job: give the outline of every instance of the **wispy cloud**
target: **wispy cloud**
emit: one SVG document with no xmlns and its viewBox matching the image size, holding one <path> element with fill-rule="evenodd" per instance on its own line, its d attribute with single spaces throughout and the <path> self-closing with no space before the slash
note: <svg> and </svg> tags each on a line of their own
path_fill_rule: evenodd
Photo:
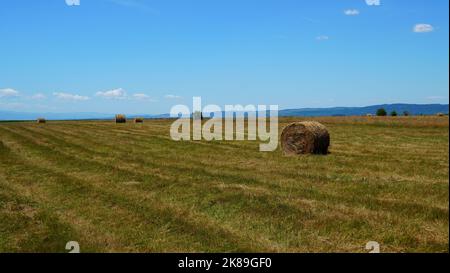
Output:
<svg viewBox="0 0 450 273">
<path fill-rule="evenodd" d="M 97 91 L 96 96 L 108 99 L 125 99 L 127 96 L 127 94 L 125 90 L 121 88 L 117 88 L 119 89 L 115 89 L 102 92 L 98 92 Z"/>
<path fill-rule="evenodd" d="M 169 99 L 180 99 L 183 97 L 176 95 L 169 94 L 164 96 L 166 97 L 164 98 Z"/>
<path fill-rule="evenodd" d="M 441 100 L 448 99 L 448 97 L 440 96 L 429 96 L 425 98 L 428 100 Z"/>
<path fill-rule="evenodd" d="M 369 6 L 380 6 L 381 4 L 381 0 L 365 0 L 366 4 Z"/>
<path fill-rule="evenodd" d="M 319 35 L 321 36 L 317 36 L 316 39 L 318 41 L 325 41 L 330 39 L 329 36 L 323 35 Z"/>
<path fill-rule="evenodd" d="M 132 97 L 137 100 L 146 101 L 150 101 L 154 102 L 157 101 L 151 98 L 151 97 L 146 94 L 142 93 L 136 93 L 135 95 L 134 93 Z"/>
<path fill-rule="evenodd" d="M 135 8 L 143 11 L 150 12 L 155 14 L 159 14 L 159 11 L 148 6 L 145 2 L 146 1 L 132 0 L 106 0 L 109 2 L 122 6 L 130 8 Z"/>
<path fill-rule="evenodd" d="M 310 23 L 320 23 L 320 21 L 309 17 L 302 16 L 298 17 L 302 20 L 306 21 Z"/>
<path fill-rule="evenodd" d="M 347 9 L 349 10 L 345 10 L 344 13 L 345 15 L 350 16 L 355 16 L 360 14 L 359 10 L 355 9 Z"/>
<path fill-rule="evenodd" d="M 6 88 L 4 89 L 0 89 L 0 98 L 9 97 L 15 97 L 19 96 L 19 91 L 15 90 L 11 88 Z"/>
<path fill-rule="evenodd" d="M 52 94 L 56 97 L 56 98 L 64 100 L 77 101 L 85 101 L 89 99 L 89 97 L 85 96 L 83 96 L 75 94 L 66 93 L 60 92 L 56 92 Z"/>
<path fill-rule="evenodd" d="M 151 98 L 147 95 L 142 93 L 135 93 L 137 94 L 133 94 L 133 97 L 137 99 L 147 99 Z"/>
<path fill-rule="evenodd" d="M 434 31 L 434 27 L 432 25 L 428 24 L 416 24 L 413 29 L 414 32 L 417 33 L 426 33 Z"/>
<path fill-rule="evenodd" d="M 135 93 L 131 95 L 128 95 L 126 91 L 122 88 L 119 88 L 111 90 L 96 93 L 95 96 L 107 99 L 113 99 L 130 100 L 151 101 L 157 101 L 153 99 L 148 95 L 144 93 Z"/>
<path fill-rule="evenodd" d="M 45 95 L 41 93 L 38 93 L 33 95 L 29 98 L 36 100 L 41 100 L 46 98 L 46 97 Z"/>
</svg>

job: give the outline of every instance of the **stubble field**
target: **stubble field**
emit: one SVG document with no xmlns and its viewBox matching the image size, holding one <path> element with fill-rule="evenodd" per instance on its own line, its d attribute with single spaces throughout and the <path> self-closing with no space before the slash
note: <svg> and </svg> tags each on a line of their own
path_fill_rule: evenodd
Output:
<svg viewBox="0 0 450 273">
<path fill-rule="evenodd" d="M 201 141 L 175 142 L 169 136 L 170 120 L 146 120 L 144 124 L 115 124 L 111 121 L 57 121 L 40 124 L 29 122 L 0 123 L 0 252 L 66 252 L 65 247 L 67 241 L 78 241 L 82 252 L 367 252 L 365 246 L 368 241 L 379 242 L 382 252 L 449 252 L 449 117 L 329 117 L 315 119 L 327 126 L 331 135 L 331 153 L 326 156 L 284 157 L 280 150 L 267 153 L 259 152 L 259 142 L 250 141 L 212 142 Z M 281 118 L 280 130 L 290 122 L 304 120 L 299 118 Z"/>
</svg>

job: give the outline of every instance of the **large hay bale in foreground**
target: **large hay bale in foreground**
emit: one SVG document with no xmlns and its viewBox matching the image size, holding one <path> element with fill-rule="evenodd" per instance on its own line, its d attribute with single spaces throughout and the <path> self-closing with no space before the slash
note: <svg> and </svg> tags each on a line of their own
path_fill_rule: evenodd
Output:
<svg viewBox="0 0 450 273">
<path fill-rule="evenodd" d="M 37 123 L 42 124 L 46 123 L 46 119 L 44 118 L 37 118 Z"/>
<path fill-rule="evenodd" d="M 138 117 L 134 119 L 134 122 L 137 123 L 144 123 L 144 118 L 142 118 Z"/>
<path fill-rule="evenodd" d="M 116 124 L 117 123 L 126 123 L 127 119 L 126 121 L 126 116 L 122 114 L 117 114 L 115 117 Z"/>
<path fill-rule="evenodd" d="M 307 121 L 305 122 L 301 122 L 293 123 L 285 127 L 281 135 L 281 143 L 282 149 L 285 155 L 315 154 L 328 154 L 328 150 L 330 143 L 330 136 L 325 126 L 317 122 Z"/>
</svg>

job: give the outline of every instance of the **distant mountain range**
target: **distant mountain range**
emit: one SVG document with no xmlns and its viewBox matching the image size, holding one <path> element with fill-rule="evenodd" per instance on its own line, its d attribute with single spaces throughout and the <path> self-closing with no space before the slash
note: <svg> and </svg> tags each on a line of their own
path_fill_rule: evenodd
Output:
<svg viewBox="0 0 450 273">
<path fill-rule="evenodd" d="M 344 107 L 322 108 L 307 108 L 280 110 L 278 115 L 283 117 L 292 116 L 306 117 L 321 116 L 357 116 L 371 114 L 375 114 L 378 109 L 383 108 L 389 113 L 395 110 L 400 116 L 406 111 L 413 115 L 433 115 L 439 113 L 449 114 L 449 104 L 385 104 L 383 105 L 375 105 L 363 107 Z M 0 120 L 34 120 L 40 116 L 49 120 L 76 120 L 99 119 L 113 119 L 115 114 L 89 113 L 32 113 L 24 112 L 0 111 Z M 162 114 L 160 115 L 129 115 L 130 118 L 137 116 L 147 118 L 169 118 L 170 114 Z"/>
<path fill-rule="evenodd" d="M 92 113 L 38 113 L 24 112 L 4 111 L 0 111 L 0 120 L 34 120 L 41 117 L 50 120 L 75 120 L 98 119 L 109 119 L 115 116 L 110 114 Z"/>
<path fill-rule="evenodd" d="M 400 116 L 406 111 L 413 115 L 433 115 L 439 113 L 449 114 L 449 104 L 385 104 L 383 105 L 375 105 L 363 107 L 345 107 L 323 108 L 310 108 L 296 109 L 282 110 L 279 112 L 279 116 L 354 116 L 372 114 L 376 114 L 378 109 L 383 108 L 389 113 L 395 110 Z"/>
</svg>

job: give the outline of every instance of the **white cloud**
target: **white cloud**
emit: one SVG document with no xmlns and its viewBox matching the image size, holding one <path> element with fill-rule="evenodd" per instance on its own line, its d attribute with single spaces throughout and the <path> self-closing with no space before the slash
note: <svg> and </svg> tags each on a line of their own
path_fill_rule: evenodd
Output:
<svg viewBox="0 0 450 273">
<path fill-rule="evenodd" d="M 81 96 L 81 95 L 58 92 L 56 92 L 52 94 L 59 99 L 67 100 L 78 101 L 85 101 L 89 99 L 89 97 L 85 96 Z"/>
<path fill-rule="evenodd" d="M 96 95 L 97 96 L 110 99 L 123 99 L 127 97 L 127 95 L 124 89 L 120 88 L 116 89 L 102 92 L 97 92 Z"/>
<path fill-rule="evenodd" d="M 430 100 L 439 100 L 448 99 L 447 97 L 441 96 L 430 96 L 425 99 Z"/>
<path fill-rule="evenodd" d="M 366 4 L 369 6 L 380 6 L 381 4 L 381 0 L 365 0 Z"/>
<path fill-rule="evenodd" d="M 355 16 L 360 14 L 359 10 L 355 9 L 347 9 L 349 10 L 345 10 L 344 13 L 345 15 L 350 16 Z"/>
<path fill-rule="evenodd" d="M 14 97 L 19 96 L 19 92 L 11 88 L 7 88 L 3 89 L 0 89 L 0 98 L 7 97 Z"/>
<path fill-rule="evenodd" d="M 38 93 L 34 95 L 29 98 L 37 100 L 45 99 L 46 97 L 45 95 L 41 93 Z"/>
<path fill-rule="evenodd" d="M 137 100 L 148 101 L 152 102 L 156 102 L 157 101 L 153 99 L 149 96 L 145 94 L 141 93 L 136 93 L 135 95 L 134 93 L 132 97 Z"/>
<path fill-rule="evenodd" d="M 180 99 L 183 97 L 176 95 L 169 94 L 164 96 L 166 97 L 164 98 L 169 99 Z"/>
<path fill-rule="evenodd" d="M 428 24 L 416 24 L 413 29 L 414 32 L 417 33 L 425 33 L 434 31 L 434 27 L 432 25 Z"/>
<path fill-rule="evenodd" d="M 69 6 L 80 6 L 80 0 L 65 0 L 66 4 Z"/>
<path fill-rule="evenodd" d="M 329 40 L 329 36 L 323 35 L 319 35 L 321 36 L 317 36 L 316 39 L 316 40 L 320 41 L 324 41 Z"/>
<path fill-rule="evenodd" d="M 143 100 L 151 98 L 147 95 L 142 93 L 135 93 L 137 94 L 133 94 L 133 96 L 134 98 Z"/>
</svg>

